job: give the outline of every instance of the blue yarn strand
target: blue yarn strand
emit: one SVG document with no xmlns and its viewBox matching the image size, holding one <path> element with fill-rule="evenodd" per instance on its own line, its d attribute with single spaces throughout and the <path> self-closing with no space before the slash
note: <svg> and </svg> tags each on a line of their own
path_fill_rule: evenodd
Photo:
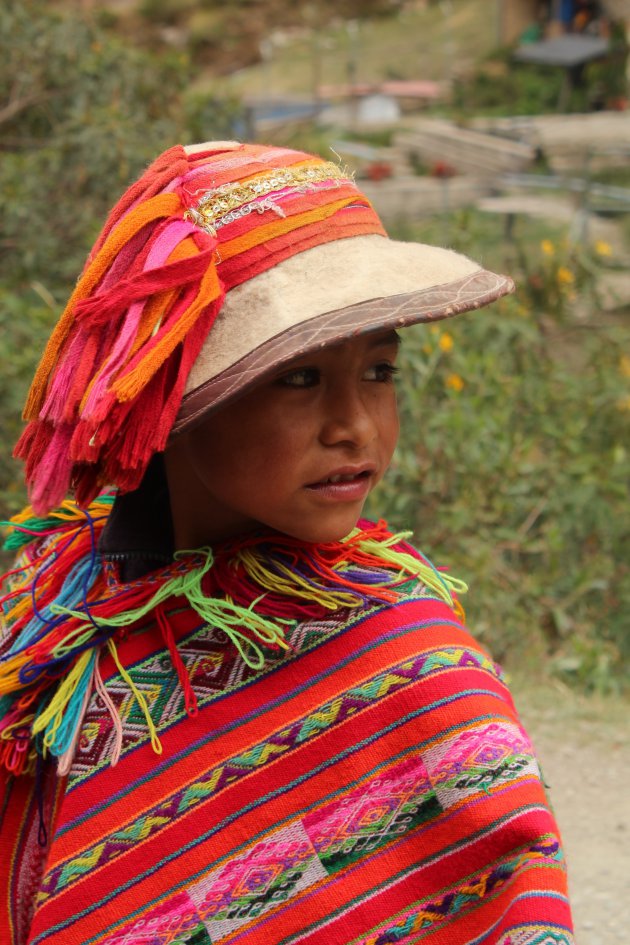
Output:
<svg viewBox="0 0 630 945">
<path fill-rule="evenodd" d="M 93 585 L 99 563 L 98 559 L 94 519 L 86 508 L 84 512 L 91 536 L 90 549 L 90 557 L 89 566 L 84 575 L 83 590 L 83 597 L 84 611 L 87 618 L 95 629 L 100 633 L 101 629 L 92 616 L 90 606 L 87 599 L 89 591 Z"/>
<path fill-rule="evenodd" d="M 70 609 L 76 609 L 83 603 L 97 576 L 94 562 L 92 558 L 88 561 L 82 560 L 77 562 L 64 581 L 59 595 L 54 602 Z M 46 636 L 49 632 L 68 619 L 66 614 L 54 615 L 48 613 L 48 607 L 37 611 L 36 615 L 25 625 L 22 632 L 11 649 L 11 655 L 20 652 Z M 102 629 L 94 621 L 90 614 L 86 614 L 90 621 L 101 635 Z"/>
</svg>

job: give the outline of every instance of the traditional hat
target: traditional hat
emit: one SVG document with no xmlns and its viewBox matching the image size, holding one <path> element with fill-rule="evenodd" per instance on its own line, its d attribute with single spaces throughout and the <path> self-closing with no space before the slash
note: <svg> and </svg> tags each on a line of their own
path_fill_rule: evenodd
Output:
<svg viewBox="0 0 630 945">
<path fill-rule="evenodd" d="M 464 256 L 438 247 L 389 240 L 374 209 L 347 172 L 336 163 L 295 150 L 234 142 L 210 142 L 188 147 L 176 146 L 163 153 L 115 205 L 86 263 L 85 269 L 52 335 L 33 381 L 23 416 L 29 421 L 14 453 L 24 459 L 33 506 L 40 515 L 58 504 L 72 487 L 81 506 L 87 505 L 106 484 L 125 492 L 137 488 L 153 455 L 165 448 L 169 439 L 259 382 L 261 378 L 296 356 L 366 331 L 438 320 L 490 303 L 513 289 L 511 279 L 487 271 Z"/>
</svg>

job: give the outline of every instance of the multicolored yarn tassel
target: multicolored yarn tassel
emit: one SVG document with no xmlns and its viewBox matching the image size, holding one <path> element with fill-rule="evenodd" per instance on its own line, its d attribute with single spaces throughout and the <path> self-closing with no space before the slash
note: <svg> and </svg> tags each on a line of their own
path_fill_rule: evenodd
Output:
<svg viewBox="0 0 630 945">
<path fill-rule="evenodd" d="M 147 625 L 147 616 L 154 616 L 169 651 L 190 714 L 197 712 L 196 699 L 169 624 L 169 612 L 184 598 L 203 621 L 224 631 L 238 650 L 243 661 L 255 671 L 264 667 L 267 651 L 291 649 L 285 638 L 287 630 L 302 620 L 322 617 L 328 612 L 392 602 L 404 595 L 409 581 L 418 579 L 452 607 L 454 594 L 467 590 L 463 583 L 441 573 L 403 541 L 406 536 L 389 532 L 384 522 L 363 522 L 343 541 L 311 546 L 285 535 L 273 533 L 254 534 L 218 547 L 176 553 L 173 563 L 136 581 L 120 583 L 113 563 L 100 560 L 97 541 L 111 509 L 114 494 L 103 494 L 85 511 L 69 500 L 43 520 L 36 517 L 30 507 L 7 524 L 13 529 L 6 546 L 23 549 L 17 566 L 5 576 L 8 588 L 1 600 L 7 631 L 0 645 L 0 763 L 16 774 L 32 766 L 37 750 L 58 757 L 61 771 L 68 769 L 89 697 L 95 689 L 108 704 L 98 669 L 101 650 L 106 646 L 117 664 L 116 640 Z M 120 671 L 131 688 L 151 730 L 155 751 L 162 751 L 146 700 L 120 665 Z"/>
<path fill-rule="evenodd" d="M 82 275 L 50 339 L 34 379 L 23 413 L 28 423 L 14 453 L 24 460 L 33 509 L 42 516 L 60 503 L 72 486 L 79 505 L 85 508 L 106 485 L 128 492 L 139 485 L 152 454 L 164 449 L 177 414 L 190 370 L 221 308 L 226 291 L 301 250 L 338 237 L 385 232 L 367 200 L 339 167 L 301 152 L 227 142 L 191 152 L 178 145 L 159 157 L 113 208 Z"/>
</svg>

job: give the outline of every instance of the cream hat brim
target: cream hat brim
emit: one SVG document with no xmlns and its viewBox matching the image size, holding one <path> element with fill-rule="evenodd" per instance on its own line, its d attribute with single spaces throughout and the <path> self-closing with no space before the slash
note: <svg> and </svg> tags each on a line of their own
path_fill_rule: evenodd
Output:
<svg viewBox="0 0 630 945">
<path fill-rule="evenodd" d="M 298 253 L 229 291 L 218 316 L 188 376 L 184 397 L 171 437 L 195 426 L 207 413 L 233 400 L 288 362 L 306 353 L 363 333 L 389 327 L 398 328 L 421 322 L 432 322 L 487 305 L 513 290 L 512 279 L 486 270 L 463 255 L 442 248 L 418 243 L 395 241 L 380 235 L 363 235 L 332 241 Z"/>
</svg>

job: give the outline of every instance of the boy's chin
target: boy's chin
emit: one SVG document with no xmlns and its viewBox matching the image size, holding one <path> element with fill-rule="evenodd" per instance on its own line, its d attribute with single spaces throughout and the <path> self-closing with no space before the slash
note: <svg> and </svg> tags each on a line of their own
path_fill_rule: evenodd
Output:
<svg viewBox="0 0 630 945">
<path fill-rule="evenodd" d="M 326 544 L 340 541 L 346 538 L 356 526 L 361 516 L 360 513 L 353 516 L 345 516 L 342 521 L 334 524 L 323 521 L 307 526 L 296 525 L 295 529 L 285 532 L 289 536 L 310 544 Z"/>
</svg>

